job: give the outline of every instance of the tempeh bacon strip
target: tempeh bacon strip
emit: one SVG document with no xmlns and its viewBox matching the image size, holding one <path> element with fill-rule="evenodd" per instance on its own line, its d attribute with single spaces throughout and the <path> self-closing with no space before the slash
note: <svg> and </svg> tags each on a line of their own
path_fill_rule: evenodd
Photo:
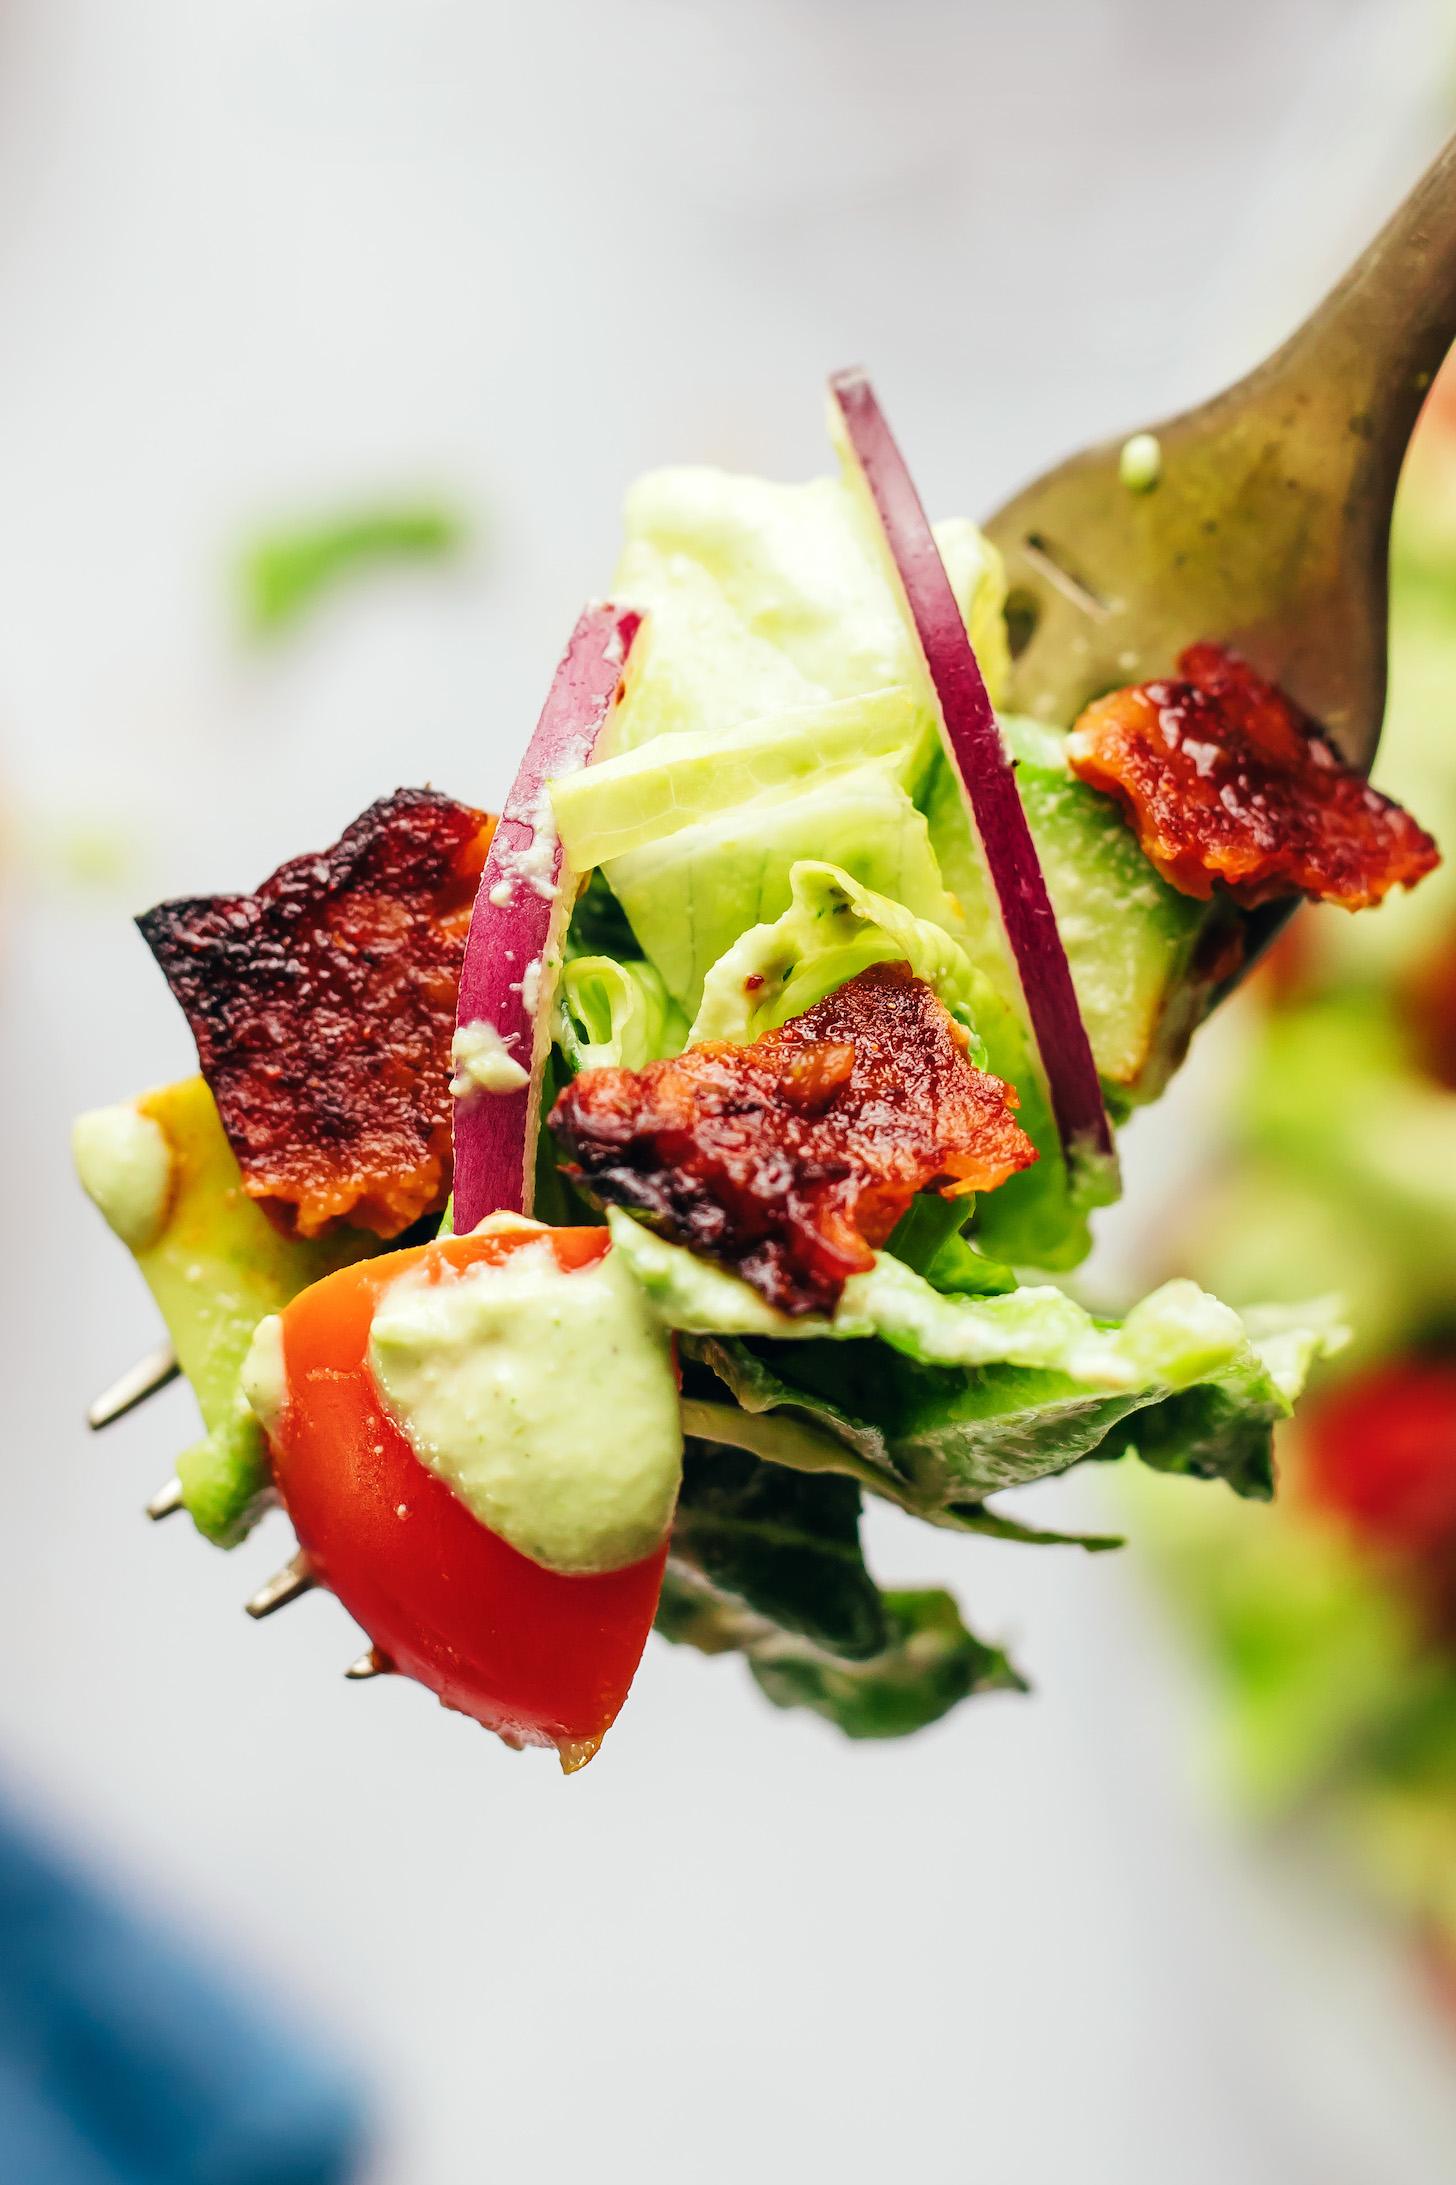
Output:
<svg viewBox="0 0 1456 2185">
<path fill-rule="evenodd" d="M 858 975 L 801 1016 L 749 1045 L 710 1042 L 640 1070 L 586 1070 L 560 1095 L 550 1125 L 574 1160 L 570 1172 L 594 1198 L 644 1213 L 663 1234 L 729 1266 L 773 1304 L 792 1315 L 832 1309 L 848 1276 L 866 1269 L 918 1192 L 933 1188 L 950 1196 L 994 1189 L 1037 1156 L 1015 1119 L 1016 1091 L 971 1064 L 964 1033 L 930 988 L 903 964 L 881 964 Z"/>
<path fill-rule="evenodd" d="M 1394 885 L 1412 886 L 1440 861 L 1436 844 L 1405 810 L 1365 782 L 1285 694 L 1220 645 L 1202 642 L 1179 656 L 1178 676 L 1120 690 L 1097 701 L 1082 714 L 1067 742 L 1069 764 L 1078 778 L 1122 802 L 1147 857 L 1171 885 L 1188 895 L 1207 900 L 1219 882 L 1249 909 L 1296 893 L 1354 910 L 1377 904 Z"/>
</svg>

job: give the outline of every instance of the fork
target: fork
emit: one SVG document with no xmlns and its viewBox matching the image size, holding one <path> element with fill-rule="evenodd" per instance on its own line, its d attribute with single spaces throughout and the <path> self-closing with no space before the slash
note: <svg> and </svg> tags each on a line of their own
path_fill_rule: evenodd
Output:
<svg viewBox="0 0 1456 2185">
<path fill-rule="evenodd" d="M 1326 731 L 1348 762 L 1368 773 L 1376 751 L 1385 704 L 1390 521 L 1402 460 L 1427 391 L 1456 335 L 1456 140 L 1453 136 L 1373 242 L 1304 324 L 1255 370 L 1213 399 L 1134 436 L 1090 446 L 1042 475 L 1001 507 L 985 527 L 1006 562 L 1013 669 L 1010 708 L 1064 724 L 1107 690 L 1169 673 L 1182 647 L 1202 638 L 1228 645 L 1290 694 Z"/>
</svg>

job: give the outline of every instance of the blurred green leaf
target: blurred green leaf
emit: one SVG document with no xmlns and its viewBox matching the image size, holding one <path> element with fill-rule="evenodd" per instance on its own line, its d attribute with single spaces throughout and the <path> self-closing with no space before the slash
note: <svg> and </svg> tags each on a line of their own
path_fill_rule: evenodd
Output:
<svg viewBox="0 0 1456 2185">
<path fill-rule="evenodd" d="M 407 501 L 381 504 L 263 533 L 244 550 L 238 575 L 246 627 L 256 639 L 273 640 L 292 630 L 324 597 L 360 575 L 389 565 L 444 562 L 454 557 L 464 545 L 468 530 L 462 515 L 442 503 Z"/>
</svg>

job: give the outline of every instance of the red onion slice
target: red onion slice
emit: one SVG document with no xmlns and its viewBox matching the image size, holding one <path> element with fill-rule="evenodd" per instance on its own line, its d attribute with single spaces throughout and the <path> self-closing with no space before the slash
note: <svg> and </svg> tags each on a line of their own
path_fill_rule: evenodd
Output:
<svg viewBox="0 0 1456 2185">
<path fill-rule="evenodd" d="M 1115 1151 L 1097 1070 L 1037 853 L 1019 796 L 1010 760 L 961 614 L 914 483 L 866 376 L 856 369 L 833 375 L 829 389 L 883 531 L 938 703 L 944 739 L 966 795 L 1025 1001 L 1070 1176 L 1100 1200 L 1115 1173 Z"/>
<path fill-rule="evenodd" d="M 462 964 L 454 1052 L 454 1227 L 461 1234 L 495 1211 L 531 1213 L 542 1072 L 549 1048 L 552 1001 L 575 892 L 563 874 L 563 853 L 553 822 L 547 784 L 589 762 L 611 711 L 641 616 L 605 603 L 585 611 L 576 625 L 500 818 L 480 880 Z"/>
</svg>

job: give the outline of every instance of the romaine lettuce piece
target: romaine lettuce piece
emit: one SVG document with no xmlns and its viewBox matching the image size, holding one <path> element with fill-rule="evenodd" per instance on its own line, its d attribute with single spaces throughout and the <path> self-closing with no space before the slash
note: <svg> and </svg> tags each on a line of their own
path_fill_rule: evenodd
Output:
<svg viewBox="0 0 1456 2185">
<path fill-rule="evenodd" d="M 879 1591 L 866 1568 L 860 1540 L 860 1493 L 853 1480 L 826 1472 L 814 1475 L 765 1463 L 740 1448 L 689 1440 L 670 1550 L 677 1576 L 750 1614 L 762 1633 L 787 1634 L 841 1660 L 864 1660 L 882 1652 L 891 1638 Z"/>
<path fill-rule="evenodd" d="M 932 754 L 924 714 L 909 691 L 893 688 L 858 697 L 789 709 L 722 728 L 683 732 L 617 753 L 550 785 L 553 813 L 569 865 L 580 874 L 657 841 L 691 823 L 764 798 L 793 793 L 876 760 L 894 761 L 896 776 L 910 788 Z"/>
<path fill-rule="evenodd" d="M 1138 1303 L 1122 1323 L 1100 1323 L 1064 1292 L 1050 1286 L 1028 1286 L 993 1295 L 944 1294 L 890 1253 L 878 1253 L 872 1270 L 848 1278 L 833 1316 L 788 1317 L 737 1276 L 660 1237 L 615 1207 L 608 1216 L 614 1244 L 627 1258 L 660 1318 L 676 1332 L 696 1335 L 771 1336 L 781 1342 L 878 1338 L 924 1365 L 963 1368 L 1000 1364 L 1055 1370 L 1093 1391 L 1183 1387 L 1248 1356 L 1248 1334 L 1239 1315 L 1188 1280 L 1173 1280 Z"/>
<path fill-rule="evenodd" d="M 1291 1413 L 1316 1361 L 1342 1349 L 1347 1339 L 1337 1300 L 1325 1297 L 1297 1307 L 1253 1306 L 1242 1314 L 1248 1345 L 1219 1371 L 1118 1423 L 1096 1454 L 1102 1459 L 1133 1453 L 1150 1469 L 1202 1478 L 1226 1478 L 1241 1493 L 1260 1499 L 1273 1492 L 1270 1458 L 1272 1425 Z"/>
<path fill-rule="evenodd" d="M 792 868 L 803 859 L 820 858 L 839 866 L 861 884 L 899 902 L 917 916 L 945 925 L 955 913 L 941 883 L 925 820 L 897 779 L 897 761 L 881 760 L 812 784 L 790 797 L 768 796 L 704 818 L 610 862 L 603 870 L 643 950 L 661 974 L 671 996 L 691 1018 L 697 1011 L 707 970 L 750 928 L 775 919 L 790 905 Z"/>
<path fill-rule="evenodd" d="M 687 1032 L 686 1020 L 671 1000 L 658 973 L 647 962 L 600 956 L 569 957 L 562 969 L 555 1001 L 554 1039 L 573 1072 L 596 1067 L 642 1068 L 651 1061 L 680 1051 Z"/>
<path fill-rule="evenodd" d="M 854 1737 L 895 1737 L 923 1727 L 978 1690 L 1024 1688 L 1002 1653 L 972 1637 L 949 1595 L 938 1592 L 881 1592 L 866 1570 L 859 1539 L 859 1492 L 845 1478 L 800 1476 L 734 1449 L 691 1441 L 656 1628 L 662 1636 L 708 1654 L 741 1653 L 764 1692 L 780 1707 L 806 1706 Z"/>
<path fill-rule="evenodd" d="M 613 596 L 646 612 L 646 620 L 630 653 L 625 691 L 612 723 L 613 748 L 621 750 L 683 732 L 710 732 L 785 709 L 809 706 L 830 695 L 800 671 L 779 647 L 752 633 L 733 610 L 711 575 L 687 555 L 662 551 L 649 541 L 629 538 L 614 579 Z"/>
<path fill-rule="evenodd" d="M 853 492 L 837 477 L 792 486 L 701 467 L 651 472 L 634 486 L 626 507 L 627 551 L 617 575 L 615 596 L 653 611 L 664 658 L 644 663 L 644 684 L 701 640 L 706 609 L 700 587 L 692 587 L 680 630 L 664 627 L 680 614 L 675 592 L 687 563 L 708 576 L 745 633 L 781 654 L 819 692 L 842 697 L 899 683 L 923 689 L 923 668 L 871 524 Z M 999 556 L 972 524 L 957 520 L 937 526 L 936 536 L 993 698 L 1005 687 L 1009 665 L 1003 617 L 1005 586 Z M 642 740 L 634 719 L 623 725 L 630 741 Z M 739 705 L 736 718 L 762 708 Z"/>
<path fill-rule="evenodd" d="M 816 1657 L 784 1640 L 761 1642 L 749 1649 L 749 1667 L 763 1695 L 780 1708 L 808 1707 L 853 1739 L 880 1739 L 910 1735 L 936 1721 L 964 1699 L 988 1691 L 1026 1691 L 1026 1685 L 1001 1649 L 986 1645 L 967 1630 L 953 1596 L 939 1588 L 887 1591 L 882 1601 L 893 1638 L 882 1654 L 860 1664 Z"/>
<path fill-rule="evenodd" d="M 983 1254 L 962 1234 L 969 1211 L 963 1200 L 945 1198 L 930 1190 L 919 1193 L 887 1241 L 886 1250 L 928 1279 L 936 1290 L 974 1295 L 1001 1294 L 1015 1289 L 1018 1281 L 1012 1268 Z"/>
<path fill-rule="evenodd" d="M 789 903 L 775 920 L 748 928 L 708 972 L 689 1042 L 724 1040 L 746 1043 L 806 1012 L 842 984 L 878 962 L 903 962 L 978 1032 L 980 1012 L 1001 1013 L 993 991 L 943 925 L 916 915 L 902 903 L 861 883 L 847 871 L 827 861 L 806 859 L 793 865 L 789 877 Z"/>
<path fill-rule="evenodd" d="M 1287 1416 L 1313 1358 L 1337 1347 L 1344 1336 L 1328 1306 L 1246 1321 L 1190 1282 L 1173 1281 L 1139 1302 L 1120 1324 L 1097 1322 L 1058 1290 L 1035 1288 L 988 1296 L 945 1295 L 885 1253 L 867 1275 L 852 1277 L 833 1317 L 788 1320 L 737 1279 L 614 1212 L 609 1216 L 616 1248 L 627 1254 L 657 1313 L 710 1365 L 747 1413 L 783 1412 L 800 1435 L 806 1424 L 836 1437 L 859 1459 L 852 1473 L 920 1514 L 931 1515 L 1067 1468 L 1084 1456 L 1134 1449 L 1152 1466 L 1227 1478 L 1239 1493 L 1264 1497 L 1271 1491 L 1270 1436 L 1274 1420 Z M 829 1461 L 787 1438 L 780 1454 L 755 1419 L 755 1451 L 789 1464 Z M 1108 1440 L 1136 1412 L 1140 1422 Z"/>
</svg>

